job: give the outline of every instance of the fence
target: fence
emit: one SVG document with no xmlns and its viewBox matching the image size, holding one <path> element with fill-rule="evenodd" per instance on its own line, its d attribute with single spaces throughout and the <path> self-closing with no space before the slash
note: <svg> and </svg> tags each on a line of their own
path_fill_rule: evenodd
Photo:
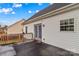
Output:
<svg viewBox="0 0 79 59">
<path fill-rule="evenodd" d="M 8 34 L 10 35 L 7 34 L 5 35 L 0 35 L 0 44 L 6 44 L 15 43 L 19 42 L 23 40 L 23 34 Z"/>
<path fill-rule="evenodd" d="M 26 35 L 25 33 L 23 37 L 26 39 L 33 39 L 33 34 L 31 33 L 26 33 Z"/>
</svg>

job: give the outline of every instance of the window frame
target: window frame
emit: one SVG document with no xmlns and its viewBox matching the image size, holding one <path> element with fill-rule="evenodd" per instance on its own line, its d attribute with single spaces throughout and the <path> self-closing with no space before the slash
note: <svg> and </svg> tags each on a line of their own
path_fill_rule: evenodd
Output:
<svg viewBox="0 0 79 59">
<path fill-rule="evenodd" d="M 74 18 L 69 18 L 71 19 L 60 20 L 60 31 L 74 31 Z"/>
<path fill-rule="evenodd" d="M 28 32 L 28 27 L 26 25 L 25 30 L 26 35 Z"/>
</svg>

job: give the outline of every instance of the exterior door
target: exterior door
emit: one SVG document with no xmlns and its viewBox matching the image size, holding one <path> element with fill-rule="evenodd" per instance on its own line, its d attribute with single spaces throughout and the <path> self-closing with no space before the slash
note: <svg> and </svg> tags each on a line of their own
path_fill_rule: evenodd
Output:
<svg viewBox="0 0 79 59">
<path fill-rule="evenodd" d="M 40 39 L 42 39 L 42 27 L 41 22 L 40 24 L 36 24 L 34 28 L 35 28 L 35 38 Z"/>
</svg>

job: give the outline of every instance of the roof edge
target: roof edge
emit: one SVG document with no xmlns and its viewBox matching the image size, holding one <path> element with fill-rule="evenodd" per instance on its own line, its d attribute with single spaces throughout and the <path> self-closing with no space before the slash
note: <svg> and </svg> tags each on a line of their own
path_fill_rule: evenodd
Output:
<svg viewBox="0 0 79 59">
<path fill-rule="evenodd" d="M 74 4 L 70 4 L 63 7 L 57 9 L 49 12 L 45 14 L 42 14 L 42 15 L 29 20 L 25 21 L 23 24 L 23 25 L 33 22 L 31 21 L 35 21 L 35 19 L 39 19 L 41 17 L 45 17 L 46 19 L 45 15 L 46 16 L 52 13 L 56 13 L 58 10 L 58 12 L 64 9 L 71 7 L 75 5 L 77 5 L 77 3 L 72 3 Z"/>
<path fill-rule="evenodd" d="M 9 28 L 14 25 L 22 21 L 25 21 L 25 19 L 21 19 L 23 20 L 20 20 L 8 26 L 7 28 Z"/>
</svg>

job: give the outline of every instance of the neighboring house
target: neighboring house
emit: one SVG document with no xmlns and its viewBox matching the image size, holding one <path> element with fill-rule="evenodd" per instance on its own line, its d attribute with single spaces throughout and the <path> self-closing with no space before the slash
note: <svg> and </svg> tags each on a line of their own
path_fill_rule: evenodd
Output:
<svg viewBox="0 0 79 59">
<path fill-rule="evenodd" d="M 0 35 L 7 34 L 7 27 L 0 27 Z"/>
<path fill-rule="evenodd" d="M 8 26 L 7 30 L 7 34 L 18 34 L 23 33 L 23 27 L 22 23 L 24 22 L 24 19 L 23 19 L 19 21 L 9 26 Z"/>
<path fill-rule="evenodd" d="M 63 3 L 53 3 L 55 4 L 51 5 L 45 9 L 37 13 L 29 19 L 27 20 L 23 23 L 24 25 L 24 31 L 28 33 L 33 33 L 33 38 L 38 39 L 42 40 L 41 41 L 46 43 L 52 45 L 68 50 L 76 53 L 79 53 L 79 4 L 75 4 Z"/>
</svg>

